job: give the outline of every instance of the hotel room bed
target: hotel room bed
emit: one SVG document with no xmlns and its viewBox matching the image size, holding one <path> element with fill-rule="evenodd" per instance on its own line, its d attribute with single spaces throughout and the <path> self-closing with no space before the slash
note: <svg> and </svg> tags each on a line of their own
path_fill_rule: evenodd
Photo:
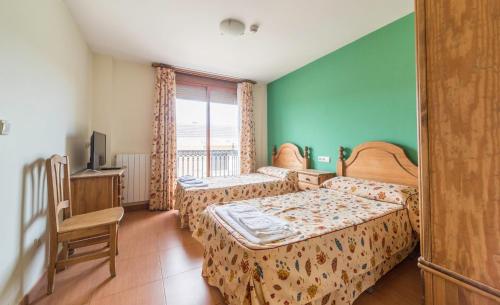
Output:
<svg viewBox="0 0 500 305">
<path fill-rule="evenodd" d="M 321 189 L 278 196 L 234 202 L 230 205 L 251 205 L 267 214 L 276 216 L 289 222 L 291 227 L 300 234 L 270 244 L 255 244 L 250 242 L 215 213 L 217 206 L 208 207 L 202 215 L 197 230 L 192 235 L 205 246 L 203 272 L 209 284 L 217 287 L 223 294 L 227 304 L 235 305 L 250 304 L 351 304 L 366 289 L 373 285 L 382 276 L 406 257 L 417 245 L 419 228 L 418 195 L 416 188 L 416 168 L 406 157 L 400 148 L 387 143 L 371 142 L 357 147 L 348 161 L 340 160 L 337 169 L 339 177 L 327 181 Z"/>
<path fill-rule="evenodd" d="M 211 177 L 203 179 L 209 185 L 204 187 L 195 187 L 187 188 L 178 183 L 175 192 L 175 208 L 178 209 L 181 221 L 181 227 L 188 228 L 192 231 L 196 228 L 200 215 L 204 210 L 208 206 L 215 203 L 225 203 L 238 200 L 279 195 L 298 191 L 298 175 L 295 169 L 303 169 L 308 168 L 309 160 L 307 146 L 305 149 L 304 156 L 301 155 L 298 147 L 289 143 L 280 146 L 279 151 L 273 150 L 273 166 L 263 167 L 259 169 L 254 173 L 231 177 Z"/>
</svg>

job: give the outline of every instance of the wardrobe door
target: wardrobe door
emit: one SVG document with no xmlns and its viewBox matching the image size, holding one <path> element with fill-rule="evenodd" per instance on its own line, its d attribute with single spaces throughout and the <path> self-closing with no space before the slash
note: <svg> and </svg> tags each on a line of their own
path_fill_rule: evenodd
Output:
<svg viewBox="0 0 500 305">
<path fill-rule="evenodd" d="M 424 273 L 426 304 L 500 304 L 500 63 L 500 0 L 416 0 L 417 53 L 419 89 L 420 185 L 422 209 L 422 256 L 418 262 Z"/>
</svg>

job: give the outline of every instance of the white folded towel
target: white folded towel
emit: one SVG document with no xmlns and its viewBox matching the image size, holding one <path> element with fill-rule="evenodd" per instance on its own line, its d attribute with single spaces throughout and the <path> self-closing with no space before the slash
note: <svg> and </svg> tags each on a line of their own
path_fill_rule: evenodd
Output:
<svg viewBox="0 0 500 305">
<path fill-rule="evenodd" d="M 215 211 L 224 221 L 248 240 L 253 243 L 258 244 L 265 244 L 292 236 L 297 235 L 297 231 L 291 229 L 287 222 L 274 216 L 267 215 L 253 207 L 241 205 L 228 205 L 224 206 L 219 206 L 215 208 Z"/>
<path fill-rule="evenodd" d="M 284 228 L 288 227 L 288 223 L 285 221 L 283 221 L 279 218 L 271 216 L 266 215 L 262 215 L 259 217 L 252 216 L 246 217 L 240 217 L 240 221 L 245 227 L 251 231 L 275 230 L 280 228 Z"/>
<path fill-rule="evenodd" d="M 253 235 L 260 238 L 269 238 L 267 237 L 283 234 L 284 232 L 288 232 L 291 230 L 288 228 L 284 229 L 282 228 L 278 230 L 259 231 L 256 231 Z"/>
<path fill-rule="evenodd" d="M 208 183 L 202 181 L 199 183 L 195 183 L 179 182 L 184 188 L 194 188 L 207 187 L 208 185 Z"/>
<path fill-rule="evenodd" d="M 208 185 L 208 183 L 202 180 L 189 175 L 183 175 L 185 176 L 178 177 L 177 180 L 184 188 L 203 187 L 207 187 Z"/>
<path fill-rule="evenodd" d="M 188 175 L 184 175 L 184 176 L 179 177 L 176 179 L 180 182 L 185 182 L 189 181 L 196 180 L 196 178 L 192 176 Z"/>
<path fill-rule="evenodd" d="M 201 184 L 205 183 L 201 180 L 197 179 L 193 180 L 185 181 L 181 182 L 187 184 L 194 184 L 192 185 Z"/>
<path fill-rule="evenodd" d="M 232 205 L 228 207 L 228 214 L 232 217 L 250 232 L 261 232 L 261 234 L 265 234 L 266 231 L 274 231 L 281 230 L 288 227 L 288 222 L 284 221 L 277 217 L 267 215 L 252 206 L 246 205 Z"/>
<path fill-rule="evenodd" d="M 254 206 L 242 204 L 239 204 L 235 205 L 227 206 L 230 208 L 230 212 L 235 213 L 241 213 L 256 212 L 260 212 Z"/>
<path fill-rule="evenodd" d="M 280 240 L 297 235 L 299 233 L 291 230 L 285 230 L 287 231 L 283 231 L 280 233 L 275 234 L 264 237 L 257 237 L 260 239 L 259 244 L 267 244 L 276 241 Z"/>
</svg>

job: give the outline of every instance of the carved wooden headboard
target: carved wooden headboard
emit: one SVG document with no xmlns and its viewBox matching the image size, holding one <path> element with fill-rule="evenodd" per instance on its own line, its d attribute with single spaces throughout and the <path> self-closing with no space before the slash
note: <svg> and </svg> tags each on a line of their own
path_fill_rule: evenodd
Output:
<svg viewBox="0 0 500 305">
<path fill-rule="evenodd" d="M 345 176 L 365 179 L 383 182 L 393 183 L 417 187 L 418 185 L 418 168 L 410 161 L 401 147 L 385 142 L 367 142 L 355 147 L 352 152 L 350 157 L 344 161 L 344 150 L 342 146 L 339 149 L 339 158 L 337 162 L 337 176 Z"/>
<path fill-rule="evenodd" d="M 276 146 L 273 146 L 272 157 L 272 165 L 278 167 L 286 168 L 291 169 L 308 169 L 310 164 L 309 153 L 309 148 L 306 146 L 304 149 L 304 156 L 302 156 L 297 146 L 293 144 L 289 143 L 285 143 L 280 146 L 278 150 L 276 150 Z"/>
</svg>

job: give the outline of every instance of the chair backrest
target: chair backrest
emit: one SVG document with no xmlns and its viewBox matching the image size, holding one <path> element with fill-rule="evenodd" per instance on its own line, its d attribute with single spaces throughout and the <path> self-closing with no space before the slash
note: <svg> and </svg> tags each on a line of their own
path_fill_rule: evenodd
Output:
<svg viewBox="0 0 500 305">
<path fill-rule="evenodd" d="M 55 155 L 46 160 L 46 168 L 48 184 L 48 204 L 50 228 L 51 234 L 56 234 L 59 230 L 59 225 L 62 220 L 72 216 L 71 205 L 70 174 L 70 169 L 68 157 L 64 156 Z M 63 216 L 58 215 L 63 211 Z"/>
</svg>

